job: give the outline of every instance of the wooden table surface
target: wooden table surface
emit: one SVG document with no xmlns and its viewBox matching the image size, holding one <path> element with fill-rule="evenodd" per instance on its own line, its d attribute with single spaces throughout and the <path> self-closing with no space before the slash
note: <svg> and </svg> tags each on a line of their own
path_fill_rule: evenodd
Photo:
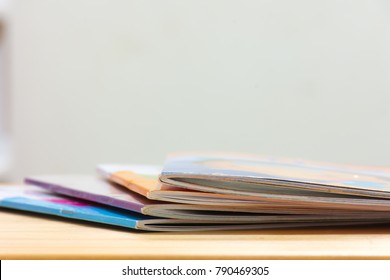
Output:
<svg viewBox="0 0 390 280">
<path fill-rule="evenodd" d="M 0 259 L 362 259 L 390 259 L 390 225 L 384 226 L 374 226 L 314 229 L 264 230 L 188 233 L 147 233 L 78 221 L 36 214 L 29 214 L 14 210 L 8 210 L 0 209 Z"/>
</svg>

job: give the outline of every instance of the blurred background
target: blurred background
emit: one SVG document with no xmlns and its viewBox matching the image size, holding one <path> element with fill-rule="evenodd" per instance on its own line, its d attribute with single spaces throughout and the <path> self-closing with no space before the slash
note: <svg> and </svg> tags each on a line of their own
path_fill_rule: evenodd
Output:
<svg viewBox="0 0 390 280">
<path fill-rule="evenodd" d="M 363 164 L 390 165 L 389 145 L 390 141 L 390 2 L 369 0 L 355 1 L 264 0 L 250 1 L 131 1 L 70 0 L 66 1 L 20 0 L 16 1 L 0 1 L 0 117 L 0 177 L 4 180 L 20 180 L 27 175 L 46 173 L 78 173 L 93 172 L 95 164 L 105 162 L 136 163 L 162 163 L 166 154 L 175 151 L 233 151 Z"/>
</svg>

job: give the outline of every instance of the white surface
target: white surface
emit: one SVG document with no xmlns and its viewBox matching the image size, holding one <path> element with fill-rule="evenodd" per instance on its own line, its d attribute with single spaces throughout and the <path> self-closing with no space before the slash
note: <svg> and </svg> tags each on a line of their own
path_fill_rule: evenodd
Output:
<svg viewBox="0 0 390 280">
<path fill-rule="evenodd" d="M 102 260 L 86 260 L 82 261 L 70 260 L 40 260 L 36 261 L 18 260 L 4 260 L 2 264 L 4 280 L 34 279 L 51 280 L 54 274 L 58 280 L 65 280 L 77 278 L 84 279 L 92 278 L 98 280 L 113 279 L 111 280 L 133 279 L 142 280 L 165 279 L 173 280 L 201 278 L 206 280 L 215 279 L 246 279 L 250 280 L 261 279 L 270 279 L 274 280 L 291 279 L 312 280 L 310 279 L 327 280 L 337 275 L 342 279 L 350 278 L 357 280 L 363 280 L 370 279 L 374 273 L 377 280 L 388 279 L 388 260 L 345 260 L 341 261 L 333 260 L 209 260 Z M 253 274 L 238 275 L 230 272 L 235 269 L 239 272 L 242 268 L 244 273 L 246 267 L 253 268 Z M 20 269 L 21 265 L 25 269 Z"/>
<path fill-rule="evenodd" d="M 12 16 L 12 123 L 15 151 L 14 179 L 35 173 L 92 172 L 98 162 L 117 162 L 162 163 L 167 152 L 193 150 L 238 151 L 333 161 L 390 165 L 389 145 L 390 141 L 390 4 L 385 1 L 286 1 L 106 1 L 78 0 L 60 1 L 16 1 Z"/>
</svg>

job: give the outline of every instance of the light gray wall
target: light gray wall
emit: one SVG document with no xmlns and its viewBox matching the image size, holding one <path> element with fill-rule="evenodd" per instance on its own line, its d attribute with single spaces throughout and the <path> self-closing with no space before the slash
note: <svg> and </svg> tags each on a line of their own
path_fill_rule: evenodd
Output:
<svg viewBox="0 0 390 280">
<path fill-rule="evenodd" d="M 390 141 L 390 5 L 385 1 L 291 1 L 287 0 L 273 1 L 95 1 L 90 0 L 36 1 L 16 1 L 11 14 L 11 48 L 12 120 L 14 151 L 13 179 L 36 173 L 91 172 L 98 162 L 120 162 L 161 163 L 168 152 L 187 150 L 239 151 L 334 161 L 390 165 L 389 145 Z"/>
</svg>

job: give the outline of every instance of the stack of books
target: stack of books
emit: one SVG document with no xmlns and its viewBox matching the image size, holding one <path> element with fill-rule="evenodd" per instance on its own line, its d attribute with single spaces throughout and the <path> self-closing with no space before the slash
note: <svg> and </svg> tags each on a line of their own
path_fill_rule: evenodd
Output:
<svg viewBox="0 0 390 280">
<path fill-rule="evenodd" d="M 371 224 L 390 223 L 390 168 L 323 163 L 303 160 L 235 154 L 179 154 L 168 158 L 163 167 L 147 165 L 102 164 L 97 166 L 97 172 L 93 175 L 49 175 L 27 177 L 23 186 L 0 187 L 0 207 L 3 207 L 48 214 L 147 231 L 191 231 L 280 228 Z"/>
</svg>

